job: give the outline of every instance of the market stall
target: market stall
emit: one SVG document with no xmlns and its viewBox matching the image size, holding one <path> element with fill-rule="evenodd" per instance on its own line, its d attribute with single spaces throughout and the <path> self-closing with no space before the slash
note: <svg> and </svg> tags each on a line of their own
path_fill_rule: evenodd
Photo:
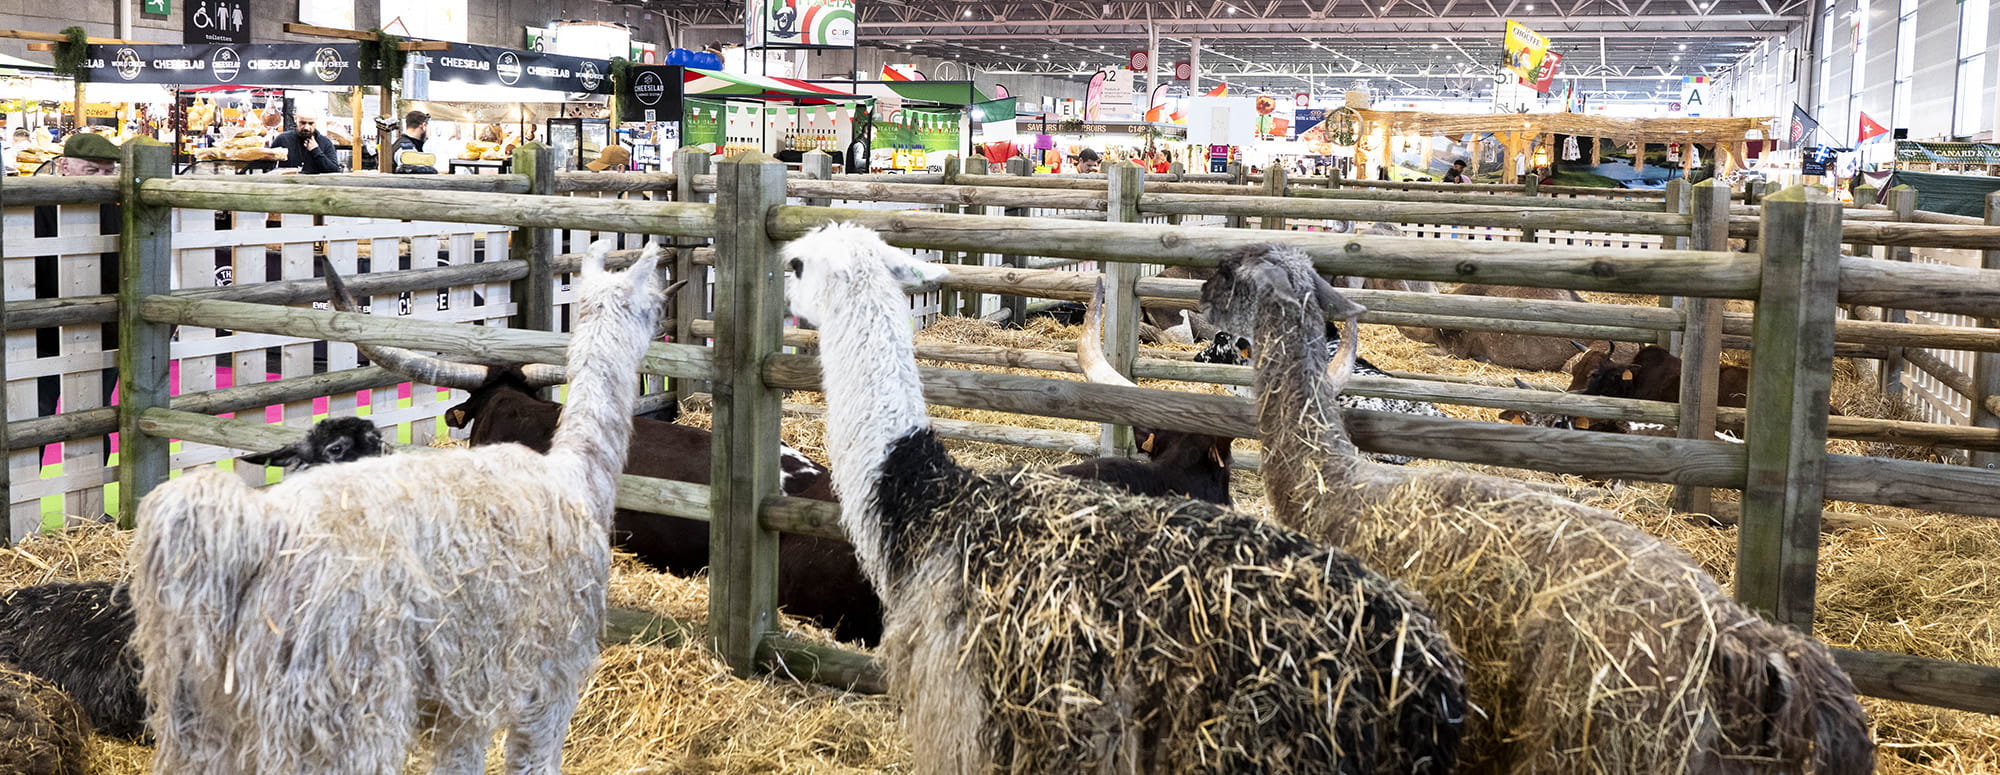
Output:
<svg viewBox="0 0 2000 775">
<path fill-rule="evenodd" d="M 682 145 L 702 147 L 723 158 L 749 149 L 790 157 L 794 154 L 818 149 L 840 157 L 857 137 L 865 137 L 867 110 L 874 100 L 823 84 L 794 79 L 723 72 L 696 68 L 683 68 L 684 117 L 680 126 Z M 864 131 L 857 136 L 856 123 L 860 121 Z"/>
<path fill-rule="evenodd" d="M 455 43 L 434 56 L 415 56 L 408 91 L 414 107 L 432 115 L 426 150 L 436 154 L 452 172 L 507 171 L 513 148 L 523 141 L 542 140 L 555 149 L 558 171 L 575 171 L 594 159 L 611 140 L 608 101 L 613 89 L 609 60 Z"/>
<path fill-rule="evenodd" d="M 1528 169 L 1553 163 L 1567 149 L 1557 146 L 1557 137 L 1587 138 L 1593 165 L 1599 161 L 1606 142 L 1625 146 L 1632 154 L 1635 171 L 1642 167 L 1648 145 L 1708 145 L 1720 175 L 1743 165 L 1748 133 L 1769 131 L 1771 118 L 1617 118 L 1569 113 L 1476 115 L 1396 111 L 1356 110 L 1359 123 L 1356 149 L 1357 169 L 1371 171 L 1391 162 L 1392 138 L 1462 138 L 1474 159 L 1480 158 L 1484 143 L 1497 143 L 1501 149 L 1499 171 L 1502 183 L 1515 183 Z M 1694 168 L 1696 153 L 1677 154 L 1684 173 Z"/>
</svg>

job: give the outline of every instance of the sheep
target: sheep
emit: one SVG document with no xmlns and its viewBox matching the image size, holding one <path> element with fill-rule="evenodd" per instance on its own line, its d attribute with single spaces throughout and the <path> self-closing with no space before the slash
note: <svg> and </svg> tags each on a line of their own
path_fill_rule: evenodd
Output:
<svg viewBox="0 0 2000 775">
<path fill-rule="evenodd" d="M 1190 497 L 1227 507 L 1233 504 L 1230 489 L 1231 438 L 1159 429 L 1133 428 L 1136 446 L 1151 459 L 1145 462 L 1119 457 L 1101 457 L 1055 469 L 1062 475 L 1105 482 L 1137 494 L 1161 497 Z M 1084 373 L 1092 383 L 1133 386 L 1106 361 L 1102 345 L 1102 321 L 1103 289 L 1101 280 L 1086 311 L 1077 357 Z"/>
<path fill-rule="evenodd" d="M 915 761 L 922 772 L 1443 772 L 1452 769 L 1461 714 L 1458 659 L 1417 598 L 1348 557 L 1263 522 L 1190 499 L 1156 499 L 1034 470 L 985 476 L 957 465 L 928 424 L 902 288 L 935 277 L 937 268 L 890 247 L 866 227 L 841 224 L 818 227 L 782 249 L 793 279 L 787 290 L 794 315 L 818 323 L 828 436 L 843 526 L 886 606 L 883 657 L 891 688 L 902 698 Z"/>
<path fill-rule="evenodd" d="M 1352 323 L 1362 310 L 1314 274 L 1308 257 L 1296 250 L 1270 244 L 1239 249 L 1222 258 L 1216 279 L 1203 287 L 1202 307 L 1219 325 L 1253 337 L 1266 488 L 1276 521 L 1395 572 L 1434 604 L 1468 657 L 1470 700 L 1485 712 L 1468 728 L 1468 765 L 1484 771 L 1672 773 L 1793 772 L 1844 773 L 1872 771 L 1873 751 L 1867 724 L 1851 684 L 1823 645 L 1792 629 L 1767 623 L 1731 599 L 1685 552 L 1644 534 L 1615 515 L 1537 491 L 1513 480 L 1453 471 L 1377 465 L 1357 455 L 1336 404 L 1354 348 L 1344 340 L 1338 361 L 1330 364 L 1321 337 L 1328 312 Z"/>
<path fill-rule="evenodd" d="M 495 729 L 506 726 L 509 772 L 557 774 L 563 736 L 596 657 L 610 567 L 608 536 L 618 474 L 629 440 L 638 366 L 662 311 L 657 246 L 650 246 L 627 273 L 607 273 L 602 267 L 611 242 L 599 240 L 584 257 L 577 321 L 570 342 L 571 399 L 547 455 L 510 445 L 373 458 L 307 470 L 264 489 L 250 489 L 236 476 L 214 470 L 195 471 L 160 485 L 141 500 L 131 557 L 134 637 L 157 745 L 154 772 L 259 772 L 373 775 L 401 771 L 420 727 L 435 750 L 435 772 L 480 773 Z"/>
<path fill-rule="evenodd" d="M 422 383 L 469 390 L 469 398 L 445 411 L 447 425 L 470 428 L 472 446 L 517 443 L 539 452 L 548 452 L 564 405 L 537 397 L 537 390 L 566 380 L 563 368 L 542 364 L 495 366 L 459 363 L 400 348 L 360 345 L 361 352 L 373 363 Z M 819 537 L 783 533 L 780 537 L 778 603 L 789 613 L 809 619 L 833 631 L 838 639 L 877 645 L 881 631 L 880 604 L 847 543 Z M 709 527 L 707 522 L 621 509 L 614 513 L 612 543 L 657 570 L 684 576 L 696 575 L 708 567 Z M 634 419 L 630 453 L 624 464 L 623 473 L 706 485 L 711 482 L 711 432 L 671 422 L 641 417 Z M 788 495 L 830 502 L 835 500 L 827 471 L 793 448 L 781 447 L 781 489 Z M 336 309 L 353 312 L 360 308 L 330 265 L 321 265 Z"/>
<path fill-rule="evenodd" d="M 314 466 L 349 461 L 383 454 L 388 451 L 379 431 L 370 419 L 359 417 L 334 417 L 317 422 L 304 438 L 293 444 L 266 452 L 243 456 L 240 460 L 255 465 L 276 466 L 291 472 Z"/>
<path fill-rule="evenodd" d="M 0 666 L 0 771 L 13 775 L 83 775 L 91 771 L 91 728 L 85 716 L 70 697 L 52 683 L 29 674 Z"/>
<path fill-rule="evenodd" d="M 1437 417 L 1447 416 L 1432 402 L 1404 399 L 1369 397 L 1341 394 L 1337 399 L 1342 408 Z M 1213 339 L 1194 359 L 1199 362 L 1218 363 L 1232 365 L 1249 365 L 1250 340 L 1224 331 L 1218 331 Z M 1357 355 L 1353 362 L 1352 373 L 1365 376 L 1388 377 L 1393 376 Z M 1389 453 L 1371 452 L 1365 454 L 1378 462 L 1400 465 L 1415 461 L 1414 457 Z M 1336 328 L 1329 324 L 1327 348 L 1331 354 L 1340 341 Z M 1253 398 L 1253 391 L 1242 389 L 1235 394 Z"/>
</svg>

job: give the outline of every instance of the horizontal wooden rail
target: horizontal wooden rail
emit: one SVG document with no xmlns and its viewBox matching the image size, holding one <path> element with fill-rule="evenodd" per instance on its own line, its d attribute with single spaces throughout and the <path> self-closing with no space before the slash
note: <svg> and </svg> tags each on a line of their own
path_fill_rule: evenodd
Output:
<svg viewBox="0 0 2000 775">
<path fill-rule="evenodd" d="M 346 283 L 357 297 L 494 282 L 507 282 L 527 275 L 524 262 L 500 259 L 481 263 L 354 275 Z M 108 294 L 8 302 L 4 322 L 7 330 L 112 322 L 118 319 L 117 297 Z M 174 298 L 286 305 L 328 300 L 329 296 L 323 279 L 300 279 L 207 288 L 179 289 L 168 294 Z"/>
<path fill-rule="evenodd" d="M 72 204 L 110 203 L 118 200 L 118 178 L 111 176 L 95 176 L 85 177 L 24 175 L 4 178 L 0 185 L 0 206 L 15 207 Z"/>
<path fill-rule="evenodd" d="M 1945 249 L 2000 250 L 2000 226 L 1961 224 L 1906 223 L 1886 219 L 1843 219 L 1841 242 L 1845 244 L 1878 245 Z M 1754 218 L 1731 218 L 1729 231 L 1732 238 L 1753 239 L 1758 238 L 1759 226 Z"/>
<path fill-rule="evenodd" d="M 954 185 L 929 185 L 883 182 L 855 182 L 843 180 L 808 180 L 787 181 L 787 189 L 790 196 L 802 198 L 839 199 L 937 205 L 1021 207 L 1105 211 L 1107 198 L 1101 193 Z"/>
<path fill-rule="evenodd" d="M 1755 295 L 1759 269 L 1756 256 L 1715 252 L 1622 249 L 1545 245 L 1526 246 L 1478 241 L 1454 242 L 1447 251 L 1431 239 L 1228 229 L 1192 229 L 1156 224 L 1079 224 L 1061 220 L 789 206 L 774 208 L 767 225 L 774 239 L 793 239 L 819 224 L 845 220 L 874 228 L 893 244 L 908 247 L 1193 266 L 1213 266 L 1227 250 L 1273 242 L 1306 251 L 1321 272 L 1448 282 L 1473 282 L 1614 292 L 1749 298 Z"/>
<path fill-rule="evenodd" d="M 1880 698 L 2000 716 L 2000 667 L 1995 667 L 1892 653 L 1834 648 L 1835 661 L 1849 675 L 1859 693 Z"/>
<path fill-rule="evenodd" d="M 170 399 L 174 410 L 207 414 L 235 412 L 306 400 L 324 396 L 390 387 L 410 380 L 378 367 L 366 367 L 215 389 L 187 392 Z M 99 407 L 11 422 L 7 425 L 8 439 L 13 451 L 117 432 L 116 407 Z"/>
<path fill-rule="evenodd" d="M 1352 220 L 1510 228 L 1529 228 L 1612 233 L 1687 236 L 1692 228 L 1692 217 L 1676 213 L 1576 209 L 1441 203 L 1407 203 L 1356 199 L 1194 195 L 1145 193 L 1139 201 L 1140 212 L 1150 214 L 1249 216 L 1275 215 L 1288 218 Z"/>
<path fill-rule="evenodd" d="M 281 307 L 236 302 L 192 300 L 153 295 L 142 300 L 139 314 L 149 321 L 348 342 L 359 342 L 441 352 L 454 359 L 483 363 L 566 363 L 567 334 L 469 325 L 293 307 Z M 693 379 L 715 379 L 714 361 L 708 348 L 685 345 L 653 343 L 639 366 L 642 373 Z"/>
<path fill-rule="evenodd" d="M 677 185 L 677 176 L 673 173 L 615 172 L 556 172 L 553 183 L 553 191 L 557 193 L 581 192 L 586 193 L 614 193 L 672 191 Z"/>
<path fill-rule="evenodd" d="M 714 236 L 715 225 L 714 205 L 443 191 L 417 191 L 394 189 L 348 190 L 340 188 L 186 179 L 149 180 L 142 186 L 139 199 L 151 205 L 256 212 L 278 212 L 485 224 L 535 228 L 552 228 L 685 236 Z"/>
<path fill-rule="evenodd" d="M 2000 317 L 2000 271 L 1934 264 L 1914 263 L 1844 256 L 1841 260 L 1839 302 L 1898 309 L 1931 311 L 1982 317 Z"/>
<path fill-rule="evenodd" d="M 334 173 L 314 175 L 261 175 L 253 179 L 256 184 L 297 185 L 354 188 L 393 189 L 416 191 L 438 191 L 515 194 L 525 194 L 529 192 L 527 176 L 518 174 L 496 175 L 399 175 L 364 172 L 360 173 Z M 182 176 L 180 180 L 198 180 L 206 176 Z"/>
<path fill-rule="evenodd" d="M 1663 203 L 1590 199 L 1571 199 L 1554 197 L 1506 196 L 1443 192 L 1401 192 L 1343 188 L 1323 190 L 1308 189 L 1290 192 L 1291 196 L 1310 199 L 1383 201 L 1388 202 L 1417 202 L 1543 208 L 1579 209 L 1597 211 L 1642 212 L 1663 213 Z"/>
</svg>

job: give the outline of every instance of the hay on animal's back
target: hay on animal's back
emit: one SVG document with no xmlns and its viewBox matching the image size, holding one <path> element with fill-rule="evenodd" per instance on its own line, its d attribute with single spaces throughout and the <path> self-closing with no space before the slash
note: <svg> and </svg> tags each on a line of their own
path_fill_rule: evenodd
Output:
<svg viewBox="0 0 2000 775">
<path fill-rule="evenodd" d="M 0 666 L 0 771 L 14 775 L 85 775 L 89 770 L 91 751 L 91 729 L 81 709 L 52 682 Z"/>
</svg>

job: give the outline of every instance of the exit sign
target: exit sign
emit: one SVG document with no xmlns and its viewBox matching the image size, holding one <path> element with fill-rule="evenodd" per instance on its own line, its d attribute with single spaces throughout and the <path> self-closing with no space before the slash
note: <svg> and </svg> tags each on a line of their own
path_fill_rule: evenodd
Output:
<svg viewBox="0 0 2000 775">
<path fill-rule="evenodd" d="M 163 16 L 171 14 L 171 0 L 143 0 L 142 7 L 142 13 Z"/>
</svg>

